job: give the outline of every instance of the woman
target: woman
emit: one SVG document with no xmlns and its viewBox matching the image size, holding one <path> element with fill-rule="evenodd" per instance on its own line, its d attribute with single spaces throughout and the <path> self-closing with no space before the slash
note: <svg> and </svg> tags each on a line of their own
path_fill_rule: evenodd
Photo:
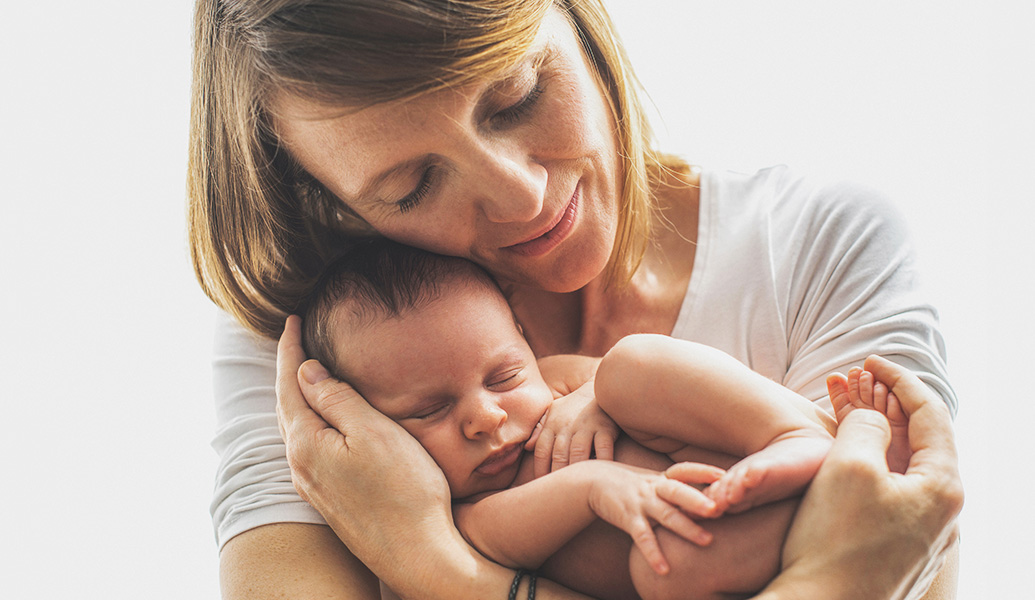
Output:
<svg viewBox="0 0 1035 600">
<path fill-rule="evenodd" d="M 376 235 L 478 262 L 499 278 L 536 354 L 579 353 L 599 356 L 629 332 L 664 333 L 717 346 L 807 397 L 823 400 L 825 375 L 860 362 L 871 351 L 896 357 L 954 407 L 933 311 L 914 294 L 912 257 L 899 220 L 869 191 L 844 185 L 819 186 L 777 168 L 746 177 L 699 171 L 652 150 L 631 73 L 600 1 L 500 0 L 469 2 L 378 0 L 325 2 L 200 0 L 197 6 L 191 173 L 191 244 L 198 276 L 208 295 L 246 328 L 272 339 L 281 334 L 285 316 L 297 309 L 324 263 L 358 237 Z M 344 597 L 368 598 L 377 591 L 374 572 L 401 595 L 491 595 L 512 573 L 484 561 L 449 526 L 441 478 L 425 455 L 398 439 L 361 459 L 320 449 L 286 430 L 289 471 L 273 410 L 273 350 L 230 320 L 219 325 L 216 380 L 221 429 L 215 443 L 223 458 L 213 513 L 218 525 L 227 594 L 245 585 L 270 591 L 314 591 L 297 585 L 323 585 Z M 277 395 L 282 400 L 301 397 L 295 374 L 302 357 L 281 351 Z M 385 481 L 386 457 L 401 454 L 428 467 L 407 473 L 424 483 Z M 545 582 L 538 589 L 543 598 L 569 593 Z M 290 477 L 328 524 L 294 493 Z M 427 518 L 386 517 L 401 508 Z M 421 585 L 448 575 L 453 587 Z M 561 460 L 568 454 L 563 439 L 556 447 Z M 414 574 L 408 567 L 435 564 Z M 284 343 L 294 349 L 289 327 Z"/>
</svg>

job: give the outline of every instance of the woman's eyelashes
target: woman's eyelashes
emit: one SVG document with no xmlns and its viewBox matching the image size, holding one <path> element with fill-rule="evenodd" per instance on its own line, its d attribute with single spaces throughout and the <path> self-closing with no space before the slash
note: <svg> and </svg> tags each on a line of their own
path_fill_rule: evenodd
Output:
<svg viewBox="0 0 1035 600">
<path fill-rule="evenodd" d="M 522 120 L 532 112 L 543 93 L 544 89 L 541 83 L 541 79 L 537 77 L 535 83 L 525 95 L 516 103 L 495 113 L 492 117 L 493 122 L 500 126 L 508 126 L 516 123 Z"/>
<path fill-rule="evenodd" d="M 437 172 L 437 167 L 430 165 L 425 168 L 417 185 L 411 193 L 395 203 L 399 211 L 404 214 L 417 207 L 426 199 L 432 188 Z"/>
</svg>

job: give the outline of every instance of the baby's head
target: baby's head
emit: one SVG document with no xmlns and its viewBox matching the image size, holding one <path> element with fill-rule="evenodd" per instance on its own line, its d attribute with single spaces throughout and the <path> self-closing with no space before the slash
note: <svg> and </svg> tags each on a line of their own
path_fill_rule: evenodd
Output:
<svg viewBox="0 0 1035 600">
<path fill-rule="evenodd" d="M 329 267 L 317 285 L 304 316 L 303 344 L 309 356 L 320 361 L 337 377 L 349 382 L 372 406 L 399 423 L 425 447 L 444 472 L 454 498 L 506 488 L 516 476 L 524 444 L 551 403 L 552 394 L 540 375 L 536 361 L 495 281 L 478 266 L 465 260 L 439 256 L 384 240 L 359 245 Z"/>
</svg>

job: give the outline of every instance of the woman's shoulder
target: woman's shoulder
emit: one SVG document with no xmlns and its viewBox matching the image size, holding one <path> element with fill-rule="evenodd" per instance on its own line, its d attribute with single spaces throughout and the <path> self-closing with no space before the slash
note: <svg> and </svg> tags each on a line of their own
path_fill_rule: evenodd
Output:
<svg viewBox="0 0 1035 600">
<path fill-rule="evenodd" d="M 728 170 L 704 170 L 701 179 L 702 211 L 709 211 L 716 223 L 743 223 L 755 221 L 773 232 L 788 235 L 821 236 L 860 234 L 879 228 L 890 228 L 896 235 L 903 234 L 904 218 L 887 194 L 872 186 L 845 178 L 813 174 L 803 174 L 785 165 L 778 165 L 751 172 L 740 172 Z"/>
</svg>

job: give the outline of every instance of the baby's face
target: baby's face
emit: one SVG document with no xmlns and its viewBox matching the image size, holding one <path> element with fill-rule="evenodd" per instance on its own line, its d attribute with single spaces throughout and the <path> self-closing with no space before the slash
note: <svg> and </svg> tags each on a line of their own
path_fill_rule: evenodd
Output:
<svg viewBox="0 0 1035 600">
<path fill-rule="evenodd" d="M 539 372 L 535 357 L 517 327 L 503 297 L 485 285 L 450 281 L 441 296 L 423 307 L 405 312 L 402 316 L 355 327 L 335 327 L 335 343 L 352 385 L 377 409 L 399 423 L 422 444 L 444 472 L 454 498 L 463 498 L 482 492 L 504 489 L 515 479 L 525 444 L 552 401 L 552 394 Z"/>
</svg>

